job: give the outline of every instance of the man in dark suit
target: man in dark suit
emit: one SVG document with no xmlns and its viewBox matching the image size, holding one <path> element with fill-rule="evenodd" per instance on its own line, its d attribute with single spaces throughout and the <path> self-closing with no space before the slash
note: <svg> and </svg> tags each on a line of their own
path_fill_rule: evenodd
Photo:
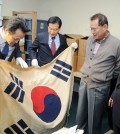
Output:
<svg viewBox="0 0 120 134">
<path fill-rule="evenodd" d="M 32 60 L 31 64 L 33 65 L 31 66 L 42 66 L 50 62 L 57 56 L 62 52 L 68 47 L 66 40 L 66 39 L 63 35 L 62 36 L 59 32 L 62 25 L 62 22 L 60 18 L 56 16 L 54 16 L 49 18 L 47 23 L 48 27 L 48 32 L 43 32 L 39 34 L 38 35 L 31 46 L 30 45 L 29 52 L 30 56 Z M 55 46 L 55 51 L 53 55 L 51 48 L 53 40 L 54 40 Z M 77 48 L 75 47 L 74 46 L 78 46 L 77 45 L 73 45 L 73 46 L 73 48 Z"/>
<path fill-rule="evenodd" d="M 20 64 L 22 68 L 27 68 L 28 66 L 26 62 L 21 58 L 21 52 L 19 46 L 19 41 L 23 38 L 25 37 L 26 33 L 30 31 L 27 26 L 24 19 L 19 17 L 15 17 L 11 19 L 6 22 L 3 26 L 3 27 L 0 28 L 0 59 L 6 60 L 8 61 L 12 61 L 12 60 L 15 56 L 16 60 L 16 64 Z"/>
</svg>

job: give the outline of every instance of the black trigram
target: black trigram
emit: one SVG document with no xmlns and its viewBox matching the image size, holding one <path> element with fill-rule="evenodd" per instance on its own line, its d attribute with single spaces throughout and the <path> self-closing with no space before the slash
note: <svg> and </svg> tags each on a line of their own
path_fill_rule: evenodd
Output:
<svg viewBox="0 0 120 134">
<path fill-rule="evenodd" d="M 10 127 L 5 129 L 4 132 L 7 134 L 16 134 L 14 133 L 19 134 L 26 134 L 24 133 L 29 134 L 34 134 L 34 133 L 22 119 L 20 120 L 15 124 L 11 125 Z"/>
<path fill-rule="evenodd" d="M 50 73 L 55 76 L 67 82 L 69 78 L 69 77 L 71 74 L 72 66 L 62 61 L 58 60 L 57 60 L 55 65 L 53 67 L 53 71 L 52 69 Z"/>
<path fill-rule="evenodd" d="M 12 96 L 10 97 L 12 97 L 22 103 L 23 103 L 24 99 L 25 93 L 23 90 L 23 82 L 14 76 L 12 76 L 14 75 L 10 73 L 10 75 L 12 79 L 14 82 L 11 82 L 6 88 L 4 92 L 10 95 Z"/>
</svg>

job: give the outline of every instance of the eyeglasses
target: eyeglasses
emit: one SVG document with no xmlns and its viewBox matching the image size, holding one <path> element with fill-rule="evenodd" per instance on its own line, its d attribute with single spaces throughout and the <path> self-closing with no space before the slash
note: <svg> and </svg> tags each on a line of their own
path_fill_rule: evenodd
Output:
<svg viewBox="0 0 120 134">
<path fill-rule="evenodd" d="M 96 26 L 94 27 L 95 26 L 91 26 L 91 31 L 95 31 L 104 26 L 101 25 Z"/>
<path fill-rule="evenodd" d="M 99 29 L 99 26 L 95 27 L 91 27 L 92 32 L 93 31 L 97 31 L 95 30 Z"/>
</svg>

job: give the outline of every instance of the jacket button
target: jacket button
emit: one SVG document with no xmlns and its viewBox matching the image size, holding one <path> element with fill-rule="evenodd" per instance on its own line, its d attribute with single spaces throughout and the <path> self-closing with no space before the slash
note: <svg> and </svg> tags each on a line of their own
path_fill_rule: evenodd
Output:
<svg viewBox="0 0 120 134">
<path fill-rule="evenodd" d="M 92 58 L 89 59 L 92 60 Z"/>
</svg>

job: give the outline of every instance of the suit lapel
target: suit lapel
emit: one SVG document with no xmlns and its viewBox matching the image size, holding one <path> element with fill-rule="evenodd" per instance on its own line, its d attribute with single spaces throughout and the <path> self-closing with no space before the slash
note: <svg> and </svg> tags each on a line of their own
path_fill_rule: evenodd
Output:
<svg viewBox="0 0 120 134">
<path fill-rule="evenodd" d="M 0 50 L 0 59 L 4 59 L 3 55 L 2 54 Z"/>
</svg>

